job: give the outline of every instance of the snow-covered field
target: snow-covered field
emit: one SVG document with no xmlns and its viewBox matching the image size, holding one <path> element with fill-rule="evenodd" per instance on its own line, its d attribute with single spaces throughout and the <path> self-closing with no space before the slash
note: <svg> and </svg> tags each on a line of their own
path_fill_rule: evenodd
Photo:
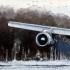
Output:
<svg viewBox="0 0 70 70">
<path fill-rule="evenodd" d="M 57 61 L 59 60 L 51 61 L 17 61 L 15 60 L 11 62 L 0 62 L 0 70 L 63 70 L 61 69 L 65 70 L 69 70 L 70 68 L 70 61 L 64 60 Z"/>
</svg>

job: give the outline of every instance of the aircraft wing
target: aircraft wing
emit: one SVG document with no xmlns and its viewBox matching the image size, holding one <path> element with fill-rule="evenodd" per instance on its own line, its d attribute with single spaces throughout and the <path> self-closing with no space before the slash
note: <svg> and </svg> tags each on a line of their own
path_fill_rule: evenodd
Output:
<svg viewBox="0 0 70 70">
<path fill-rule="evenodd" d="M 8 26 L 12 27 L 25 29 L 30 30 L 43 32 L 41 31 L 46 30 L 48 32 L 55 34 L 66 35 L 70 35 L 70 29 L 62 28 L 56 27 L 46 26 L 33 24 L 24 23 L 20 22 L 16 22 L 10 21 L 9 23 L 8 21 Z"/>
</svg>

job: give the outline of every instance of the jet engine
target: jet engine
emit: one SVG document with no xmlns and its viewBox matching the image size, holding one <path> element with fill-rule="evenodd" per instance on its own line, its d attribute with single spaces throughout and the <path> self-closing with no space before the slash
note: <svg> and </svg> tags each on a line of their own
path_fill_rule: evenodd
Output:
<svg viewBox="0 0 70 70">
<path fill-rule="evenodd" d="M 37 33 L 36 40 L 37 45 L 43 47 L 50 44 L 52 40 L 52 36 L 51 38 L 50 34 L 46 33 L 39 33 L 38 35 Z"/>
</svg>

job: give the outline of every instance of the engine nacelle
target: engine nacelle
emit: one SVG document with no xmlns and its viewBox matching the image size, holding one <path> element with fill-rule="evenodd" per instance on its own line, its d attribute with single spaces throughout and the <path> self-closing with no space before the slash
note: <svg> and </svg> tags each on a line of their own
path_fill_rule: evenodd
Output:
<svg viewBox="0 0 70 70">
<path fill-rule="evenodd" d="M 52 36 L 51 38 L 50 34 L 46 33 L 39 33 L 36 37 L 36 41 L 37 45 L 43 47 L 50 44 L 52 40 Z"/>
</svg>

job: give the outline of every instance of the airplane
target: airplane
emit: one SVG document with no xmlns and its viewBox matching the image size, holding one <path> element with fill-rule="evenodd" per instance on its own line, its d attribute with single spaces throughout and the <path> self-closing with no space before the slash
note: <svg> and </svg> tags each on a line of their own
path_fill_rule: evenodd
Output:
<svg viewBox="0 0 70 70">
<path fill-rule="evenodd" d="M 29 30 L 41 32 L 37 34 L 36 38 L 36 42 L 38 46 L 43 47 L 44 47 L 53 43 L 54 42 L 55 42 L 53 38 L 52 39 L 52 34 L 63 35 L 65 35 L 70 36 L 70 29 L 62 28 L 49 26 L 38 25 L 34 24 L 25 23 L 19 22 L 9 21 L 8 24 L 9 27 L 19 28 Z M 59 45 L 56 41 L 56 46 L 57 48 L 61 53 L 70 54 L 69 51 L 70 53 L 70 44 L 65 42 L 59 42 Z"/>
</svg>

